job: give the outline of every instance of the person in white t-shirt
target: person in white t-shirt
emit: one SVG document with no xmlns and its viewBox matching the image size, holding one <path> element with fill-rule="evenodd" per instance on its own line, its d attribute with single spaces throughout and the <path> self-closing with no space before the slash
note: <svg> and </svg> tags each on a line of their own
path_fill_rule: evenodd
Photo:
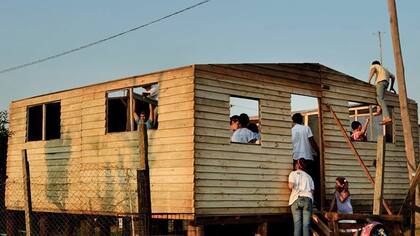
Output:
<svg viewBox="0 0 420 236">
<path fill-rule="evenodd" d="M 296 161 L 302 158 L 308 161 L 307 171 L 312 177 L 313 168 L 314 156 L 316 156 L 319 150 L 317 145 L 313 137 L 311 129 L 307 126 L 303 125 L 303 116 L 299 113 L 295 113 L 292 117 L 293 124 L 292 133 L 293 155 L 293 161 L 295 166 Z"/>
<path fill-rule="evenodd" d="M 383 121 L 379 124 L 383 125 L 387 125 L 392 123 L 392 119 L 390 116 L 388 108 L 386 103 L 384 99 L 385 93 L 387 89 L 389 84 L 389 80 L 391 79 L 390 91 L 394 93 L 396 93 L 394 88 L 395 76 L 391 73 L 384 67 L 383 67 L 379 61 L 373 61 L 370 70 L 368 81 L 369 85 L 374 76 L 376 75 L 375 82 L 376 91 L 377 97 L 376 97 L 378 104 L 381 108 L 383 116 Z"/>
<path fill-rule="evenodd" d="M 291 191 L 289 201 L 289 205 L 291 209 L 292 214 L 294 223 L 294 236 L 310 236 L 310 228 L 312 211 L 313 199 L 314 183 L 310 175 L 305 172 L 305 164 L 306 160 L 302 158 L 296 161 L 295 166 L 295 171 L 290 172 L 288 179 L 288 187 Z"/>
</svg>

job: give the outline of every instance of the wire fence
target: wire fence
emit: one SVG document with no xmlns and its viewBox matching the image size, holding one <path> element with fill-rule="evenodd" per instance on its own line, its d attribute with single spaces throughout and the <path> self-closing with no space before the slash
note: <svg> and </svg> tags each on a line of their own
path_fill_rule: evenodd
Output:
<svg viewBox="0 0 420 236">
<path fill-rule="evenodd" d="M 78 171 L 66 171 L 50 165 L 49 170 L 30 173 L 30 196 L 32 205 L 31 224 L 31 235 L 115 235 L 128 236 L 141 235 L 141 226 L 138 213 L 137 170 L 130 168 L 124 168 L 118 165 L 103 165 L 94 164 L 78 166 Z M 0 200 L 0 235 L 25 235 L 26 231 L 25 220 L 25 201 L 24 180 L 21 173 L 9 173 L 8 178 L 0 184 Z M 160 216 L 160 219 L 151 219 L 150 235 L 185 235 L 187 230 L 187 220 L 172 220 L 168 214 L 167 218 Z"/>
</svg>

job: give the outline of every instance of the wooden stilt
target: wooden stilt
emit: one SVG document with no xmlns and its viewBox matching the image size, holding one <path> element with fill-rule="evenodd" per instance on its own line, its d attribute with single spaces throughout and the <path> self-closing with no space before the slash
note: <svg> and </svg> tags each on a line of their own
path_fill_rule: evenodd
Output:
<svg viewBox="0 0 420 236">
<path fill-rule="evenodd" d="M 267 222 L 262 222 L 264 223 L 260 223 L 258 226 L 257 231 L 255 235 L 256 236 L 267 236 L 268 228 L 268 224 Z"/>
<path fill-rule="evenodd" d="M 376 169 L 375 184 L 374 195 L 373 214 L 376 215 L 380 215 L 381 213 L 381 204 L 383 197 L 383 190 L 384 176 L 385 154 L 385 136 L 381 135 L 379 135 L 377 141 L 377 148 Z"/>
<path fill-rule="evenodd" d="M 12 211 L 8 211 L 6 217 L 6 235 L 11 236 L 17 236 L 18 232 L 17 221 L 17 217 L 16 213 Z"/>
<path fill-rule="evenodd" d="M 29 165 L 27 157 L 27 150 L 23 148 L 22 153 L 22 166 L 24 189 L 24 194 L 25 202 L 24 200 L 25 206 L 25 226 L 26 236 L 31 236 L 32 234 L 32 204 L 31 197 L 30 178 Z"/>
<path fill-rule="evenodd" d="M 85 217 L 87 218 L 82 219 L 80 223 L 80 235 L 83 236 L 88 236 L 95 235 L 94 224 L 93 219 L 89 217 Z"/>
<path fill-rule="evenodd" d="M 49 233 L 49 219 L 47 214 L 40 214 L 39 217 L 38 226 L 39 224 L 39 235 L 42 236 L 47 236 Z"/>
<path fill-rule="evenodd" d="M 149 172 L 148 159 L 148 144 L 147 129 L 145 123 L 138 124 L 139 140 L 140 168 L 137 172 L 137 182 L 138 202 L 139 224 L 139 235 L 142 236 L 150 235 L 151 215 L 151 209 L 150 186 Z"/>
<path fill-rule="evenodd" d="M 189 224 L 188 227 L 187 232 L 187 236 L 204 236 L 204 227 L 201 225 L 195 225 Z"/>
</svg>

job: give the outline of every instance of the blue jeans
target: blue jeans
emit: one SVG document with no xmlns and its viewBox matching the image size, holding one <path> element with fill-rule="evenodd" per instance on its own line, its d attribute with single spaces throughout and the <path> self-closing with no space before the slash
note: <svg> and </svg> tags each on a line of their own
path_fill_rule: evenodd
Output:
<svg viewBox="0 0 420 236">
<path fill-rule="evenodd" d="M 312 199 L 307 197 L 299 197 L 291 206 L 292 216 L 293 214 L 294 228 L 294 236 L 310 236 L 310 227 L 312 211 Z"/>
<path fill-rule="evenodd" d="M 376 85 L 376 92 L 377 96 L 376 98 L 379 106 L 381 107 L 382 111 L 383 118 L 390 118 L 390 116 L 387 105 L 386 104 L 384 98 L 385 92 L 387 89 L 389 82 L 384 80 L 379 82 Z"/>
</svg>

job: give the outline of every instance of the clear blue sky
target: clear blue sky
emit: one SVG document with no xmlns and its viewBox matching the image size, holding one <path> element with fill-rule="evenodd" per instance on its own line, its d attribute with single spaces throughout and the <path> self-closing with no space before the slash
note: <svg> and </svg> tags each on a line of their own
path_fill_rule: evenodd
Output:
<svg viewBox="0 0 420 236">
<path fill-rule="evenodd" d="M 7 109 L 10 101 L 51 92 L 163 69 L 197 63 L 296 62 L 317 62 L 366 81 L 370 62 L 379 56 L 377 37 L 373 34 L 379 30 L 383 31 L 384 65 L 395 72 L 392 50 L 387 0 L 364 0 L 342 1 L 333 0 L 313 1 L 285 1 L 277 0 L 257 1 L 253 0 L 235 1 L 212 0 L 211 2 L 165 21 L 82 51 L 24 69 L 0 75 L 0 110 Z M 198 2 L 182 0 L 170 1 L 135 1 L 131 0 L 119 1 L 102 0 L 98 1 L 52 1 L 25 1 L 3 0 L 0 5 L 0 70 L 55 54 L 137 26 Z M 409 97 L 420 101 L 419 83 L 420 27 L 420 1 L 397 1 L 399 24 Z"/>
</svg>

